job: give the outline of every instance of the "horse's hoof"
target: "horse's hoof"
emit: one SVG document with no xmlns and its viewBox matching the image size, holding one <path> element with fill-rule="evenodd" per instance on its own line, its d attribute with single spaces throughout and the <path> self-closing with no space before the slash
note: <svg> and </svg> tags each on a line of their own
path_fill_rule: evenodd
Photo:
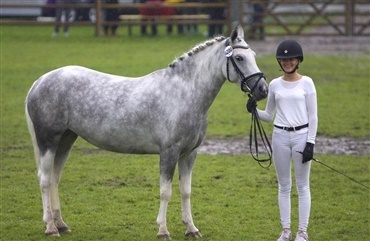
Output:
<svg viewBox="0 0 370 241">
<path fill-rule="evenodd" d="M 46 231 L 45 234 L 46 236 L 53 237 L 60 237 L 60 235 L 58 231 L 49 231 L 51 232 Z"/>
<path fill-rule="evenodd" d="M 171 238 L 169 234 L 157 234 L 158 239 L 165 240 L 171 240 Z"/>
<path fill-rule="evenodd" d="M 62 227 L 58 227 L 58 229 L 59 233 L 68 233 L 72 231 L 66 226 Z"/>
<path fill-rule="evenodd" d="M 198 231 L 196 232 L 189 232 L 185 234 L 186 237 L 199 238 L 203 237 L 202 236 L 200 232 Z"/>
</svg>

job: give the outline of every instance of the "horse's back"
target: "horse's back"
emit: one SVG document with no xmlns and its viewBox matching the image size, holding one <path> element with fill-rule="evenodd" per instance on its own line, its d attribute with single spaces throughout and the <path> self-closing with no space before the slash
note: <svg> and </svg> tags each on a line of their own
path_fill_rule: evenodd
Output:
<svg viewBox="0 0 370 241">
<path fill-rule="evenodd" d="M 80 66 L 67 66 L 48 72 L 35 81 L 29 92 L 26 100 L 27 104 L 38 102 L 37 105 L 45 105 L 44 102 L 49 102 L 49 104 L 56 104 L 60 106 L 64 103 L 67 103 L 75 105 L 79 103 L 85 103 L 89 102 L 94 103 L 109 97 L 110 99 L 116 96 L 113 94 L 118 92 L 123 95 L 130 92 L 135 86 L 134 78 L 130 78 L 113 75 L 100 72 Z M 117 97 L 123 97 L 117 95 Z"/>
<path fill-rule="evenodd" d="M 133 81 L 125 81 L 124 77 L 117 76 L 103 73 L 79 66 L 68 66 L 51 71 L 45 74 L 38 79 L 31 88 L 26 99 L 26 108 L 31 119 L 40 138 L 46 138 L 46 136 L 60 135 L 66 131 L 70 130 L 96 145 L 105 149 L 110 149 L 110 143 L 105 140 L 108 135 L 114 136 L 114 134 L 122 125 L 118 123 L 119 119 L 123 119 L 124 113 L 117 113 L 122 110 L 133 89 L 132 85 Z M 106 146 L 99 143 L 107 143 Z"/>
<path fill-rule="evenodd" d="M 126 79 L 120 76 L 108 74 L 97 71 L 87 68 L 79 66 L 68 66 L 56 69 L 49 72 L 40 77 L 34 84 L 31 89 L 29 95 L 33 91 L 37 91 L 39 87 L 43 89 L 42 91 L 46 89 L 52 93 L 61 92 L 65 90 L 72 91 L 70 90 L 80 91 L 84 90 L 88 85 L 91 89 L 92 86 L 100 87 L 109 82 L 113 83 L 116 82 L 122 82 Z"/>
</svg>

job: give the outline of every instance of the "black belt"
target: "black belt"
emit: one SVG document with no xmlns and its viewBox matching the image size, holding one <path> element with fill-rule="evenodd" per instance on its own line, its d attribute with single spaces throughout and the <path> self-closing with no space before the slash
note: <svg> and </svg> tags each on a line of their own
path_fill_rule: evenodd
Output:
<svg viewBox="0 0 370 241">
<path fill-rule="evenodd" d="M 274 125 L 276 128 L 282 129 L 288 131 L 296 131 L 300 130 L 304 128 L 306 128 L 310 125 L 306 124 L 304 124 L 304 125 L 293 127 L 285 127 Z"/>
</svg>

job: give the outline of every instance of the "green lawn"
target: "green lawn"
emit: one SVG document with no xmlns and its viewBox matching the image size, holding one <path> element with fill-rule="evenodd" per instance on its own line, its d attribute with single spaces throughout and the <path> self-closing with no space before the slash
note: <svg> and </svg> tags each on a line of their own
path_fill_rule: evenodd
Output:
<svg viewBox="0 0 370 241">
<path fill-rule="evenodd" d="M 205 40 L 203 36 L 174 36 L 142 37 L 137 34 L 131 37 L 122 36 L 117 38 L 97 38 L 93 36 L 93 29 L 89 27 L 73 27 L 69 38 L 51 38 L 51 27 L 16 27 L 0 26 L 0 79 L 0 128 L 1 163 L 0 190 L 0 240 L 51 240 L 43 235 L 41 196 L 37 182 L 37 174 L 30 140 L 24 116 L 24 100 L 28 90 L 36 79 L 46 72 L 65 65 L 80 65 L 106 72 L 128 76 L 140 76 L 167 66 L 170 62 L 196 44 Z M 126 155 L 100 151 L 82 140 L 78 140 L 65 167 L 60 190 L 63 214 L 73 233 L 62 235 L 61 240 L 156 240 L 157 227 L 155 221 L 159 205 L 159 189 L 158 156 L 144 155 Z M 193 194 L 192 199 L 194 220 L 203 235 L 203 240 L 275 240 L 280 231 L 277 198 L 277 184 L 273 166 L 268 170 L 263 169 L 249 156 L 199 155 L 193 174 Z M 369 138 L 369 56 L 365 54 L 351 56 L 321 55 L 308 55 L 299 70 L 314 79 L 318 93 L 319 107 L 319 134 L 327 136 L 346 136 L 358 138 Z M 310 240 L 333 240 L 350 241 L 367 240 L 369 236 L 369 191 L 320 165 L 313 162 L 311 178 L 312 194 L 312 212 L 309 230 Z M 210 110 L 208 136 L 245 136 L 248 132 L 250 117 L 245 110 L 246 96 L 235 86 L 226 82 Z M 369 156 L 351 156 L 319 155 L 317 158 L 369 186 Z M 181 224 L 181 210 L 177 179 L 175 177 L 174 190 L 168 212 L 168 224 L 173 240 L 184 240 L 185 227 Z M 270 80 L 279 75 L 276 61 L 272 54 L 258 58 L 258 65 Z M 297 229 L 297 194 L 293 191 L 292 206 L 293 229 Z M 271 124 L 264 123 L 267 132 L 271 134 Z M 263 109 L 265 100 L 258 104 Z"/>
<path fill-rule="evenodd" d="M 147 155 L 125 155 L 107 152 L 75 148 L 65 168 L 60 189 L 63 214 L 68 225 L 72 228 L 72 233 L 62 235 L 60 240 L 156 240 L 157 227 L 155 222 L 159 206 L 159 190 L 158 157 Z M 280 231 L 277 197 L 277 183 L 273 166 L 268 170 L 263 169 L 247 155 L 235 156 L 219 156 L 199 155 L 193 174 L 193 190 L 192 201 L 194 221 L 201 232 L 204 240 L 274 240 Z M 345 241 L 366 240 L 369 235 L 369 190 L 313 162 L 311 178 L 312 200 L 311 220 L 309 230 L 311 240 L 338 240 Z M 37 181 L 35 164 L 32 158 L 32 148 L 12 149 L 4 151 L 1 167 L 1 197 L 0 240 L 50 240 L 43 233 L 45 228 L 42 222 L 42 204 Z M 335 167 L 369 186 L 369 165 L 367 157 L 325 155 L 317 157 L 328 164 Z M 177 178 L 175 178 L 173 193 L 168 211 L 168 226 L 173 240 L 189 240 L 184 237 L 185 228 L 181 221 L 180 197 Z M 297 230 L 297 194 L 294 187 L 292 201 L 292 229 Z"/>
</svg>

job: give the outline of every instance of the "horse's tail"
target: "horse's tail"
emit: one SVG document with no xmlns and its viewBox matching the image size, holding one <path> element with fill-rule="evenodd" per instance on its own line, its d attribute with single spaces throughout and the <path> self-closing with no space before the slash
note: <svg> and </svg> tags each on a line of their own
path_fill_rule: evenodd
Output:
<svg viewBox="0 0 370 241">
<path fill-rule="evenodd" d="M 29 132 L 31 136 L 32 143 L 34 148 L 34 154 L 37 166 L 37 168 L 39 167 L 40 159 L 40 150 L 38 146 L 36 136 L 33 122 L 29 114 L 28 109 L 28 97 L 29 93 L 28 92 L 25 103 L 25 114 L 28 127 Z"/>
</svg>

